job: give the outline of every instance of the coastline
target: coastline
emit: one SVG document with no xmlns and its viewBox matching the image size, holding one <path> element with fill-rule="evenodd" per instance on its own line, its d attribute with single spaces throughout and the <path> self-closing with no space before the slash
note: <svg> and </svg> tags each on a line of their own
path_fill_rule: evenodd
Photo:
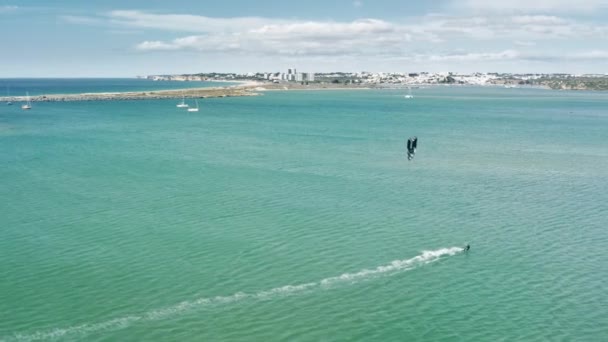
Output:
<svg viewBox="0 0 608 342">
<path fill-rule="evenodd" d="M 164 99 L 195 98 L 211 98 L 226 97 L 257 96 L 261 95 L 260 92 L 267 91 L 304 90 L 312 90 L 371 89 L 376 87 L 356 85 L 330 84 L 319 84 L 303 85 L 295 83 L 272 83 L 253 81 L 241 81 L 236 85 L 221 87 L 189 88 L 166 90 L 123 92 L 86 93 L 70 94 L 49 94 L 30 96 L 30 102 L 61 102 L 84 101 L 115 101 L 138 100 Z M 15 102 L 23 102 L 27 100 L 27 96 L 0 96 L 0 102 L 10 101 Z"/>
<path fill-rule="evenodd" d="M 368 85 L 360 85 L 350 84 L 346 85 L 342 84 L 322 83 L 315 83 L 307 85 L 303 85 L 298 83 L 260 83 L 257 85 L 253 86 L 255 91 L 277 91 L 300 90 L 355 90 L 359 89 L 360 90 L 379 89 L 379 87 L 372 86 Z"/>
<path fill-rule="evenodd" d="M 182 89 L 148 91 L 124 92 L 85 93 L 73 94 L 50 94 L 30 96 L 30 101 L 35 102 L 59 102 L 82 101 L 110 101 L 133 100 L 166 99 L 175 99 L 184 97 L 189 98 L 205 98 L 224 97 L 253 96 L 260 95 L 252 91 L 250 83 L 225 87 L 186 88 Z M 0 101 L 6 101 L 21 102 L 26 101 L 26 96 L 8 96 L 0 97 Z"/>
<path fill-rule="evenodd" d="M 394 87 L 385 85 L 369 84 L 315 83 L 305 85 L 293 82 L 285 83 L 277 83 L 254 81 L 234 81 L 240 83 L 235 85 L 219 87 L 188 88 L 165 90 L 118 92 L 86 93 L 70 94 L 50 94 L 30 96 L 30 102 L 53 102 L 110 101 L 149 100 L 161 99 L 198 98 L 202 99 L 207 98 L 253 96 L 259 96 L 268 91 L 308 91 L 343 90 L 399 89 L 406 89 L 406 86 Z M 0 102 L 10 101 L 15 102 L 23 102 L 27 100 L 26 96 L 0 96 Z M 452 84 L 418 84 L 415 86 L 435 86 L 462 87 L 468 85 Z M 532 85 L 525 88 L 552 89 L 545 85 Z M 501 87 L 502 85 L 491 84 L 481 87 Z"/>
</svg>

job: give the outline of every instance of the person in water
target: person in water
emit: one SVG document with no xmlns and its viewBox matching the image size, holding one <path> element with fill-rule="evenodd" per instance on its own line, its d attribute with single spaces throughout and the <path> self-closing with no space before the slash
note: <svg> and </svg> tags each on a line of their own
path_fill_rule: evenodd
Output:
<svg viewBox="0 0 608 342">
<path fill-rule="evenodd" d="M 468 243 L 465 248 L 464 247 L 463 251 L 466 252 L 470 249 L 470 245 Z"/>
<path fill-rule="evenodd" d="M 417 137 L 411 137 L 413 138 L 409 138 L 407 142 L 407 156 L 408 160 L 412 160 L 416 152 L 417 141 Z"/>
</svg>

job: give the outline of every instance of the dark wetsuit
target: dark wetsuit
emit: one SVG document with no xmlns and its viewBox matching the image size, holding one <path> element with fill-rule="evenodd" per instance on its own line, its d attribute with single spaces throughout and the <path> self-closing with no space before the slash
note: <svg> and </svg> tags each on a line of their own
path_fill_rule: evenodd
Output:
<svg viewBox="0 0 608 342">
<path fill-rule="evenodd" d="M 411 160 L 414 156 L 416 151 L 417 145 L 417 137 L 413 137 L 408 140 L 407 145 L 408 153 L 407 151 L 408 159 L 409 160 Z"/>
</svg>

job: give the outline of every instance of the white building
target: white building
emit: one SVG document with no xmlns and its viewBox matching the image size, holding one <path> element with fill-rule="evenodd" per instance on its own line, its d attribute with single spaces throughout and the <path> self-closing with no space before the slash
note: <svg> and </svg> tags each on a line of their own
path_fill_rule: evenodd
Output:
<svg viewBox="0 0 608 342">
<path fill-rule="evenodd" d="M 279 80 L 289 81 L 302 82 L 306 81 L 313 82 L 315 79 L 315 74 L 313 73 L 301 73 L 303 72 L 298 73 L 296 68 L 288 68 L 286 73 L 279 73 L 275 74 Z"/>
<path fill-rule="evenodd" d="M 310 82 L 314 82 L 315 76 L 314 78 L 314 73 L 297 73 L 294 75 L 290 75 L 295 77 L 294 78 L 290 80 L 293 80 L 297 82 L 305 82 L 303 81 Z"/>
</svg>

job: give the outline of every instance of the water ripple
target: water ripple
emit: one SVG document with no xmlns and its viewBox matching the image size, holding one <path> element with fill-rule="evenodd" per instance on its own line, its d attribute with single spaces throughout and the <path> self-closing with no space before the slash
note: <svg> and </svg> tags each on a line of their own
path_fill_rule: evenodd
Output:
<svg viewBox="0 0 608 342">
<path fill-rule="evenodd" d="M 409 259 L 396 260 L 386 265 L 379 266 L 373 269 L 365 269 L 351 273 L 344 273 L 338 276 L 330 277 L 318 281 L 295 285 L 287 285 L 252 293 L 238 292 L 229 296 L 204 297 L 179 303 L 175 305 L 146 312 L 142 314 L 126 316 L 112 319 L 99 323 L 84 324 L 65 328 L 58 328 L 28 334 L 18 333 L 0 338 L 1 342 L 18 341 L 26 341 L 49 340 L 61 338 L 71 335 L 78 335 L 82 337 L 95 332 L 123 329 L 139 322 L 160 320 L 174 317 L 204 306 L 210 306 L 225 305 L 245 300 L 269 300 L 279 297 L 301 293 L 315 289 L 329 289 L 343 283 L 350 284 L 380 276 L 411 270 L 424 265 L 435 262 L 446 256 L 452 256 L 463 252 L 461 247 L 451 247 L 428 251 L 424 251 L 419 255 Z"/>
</svg>

